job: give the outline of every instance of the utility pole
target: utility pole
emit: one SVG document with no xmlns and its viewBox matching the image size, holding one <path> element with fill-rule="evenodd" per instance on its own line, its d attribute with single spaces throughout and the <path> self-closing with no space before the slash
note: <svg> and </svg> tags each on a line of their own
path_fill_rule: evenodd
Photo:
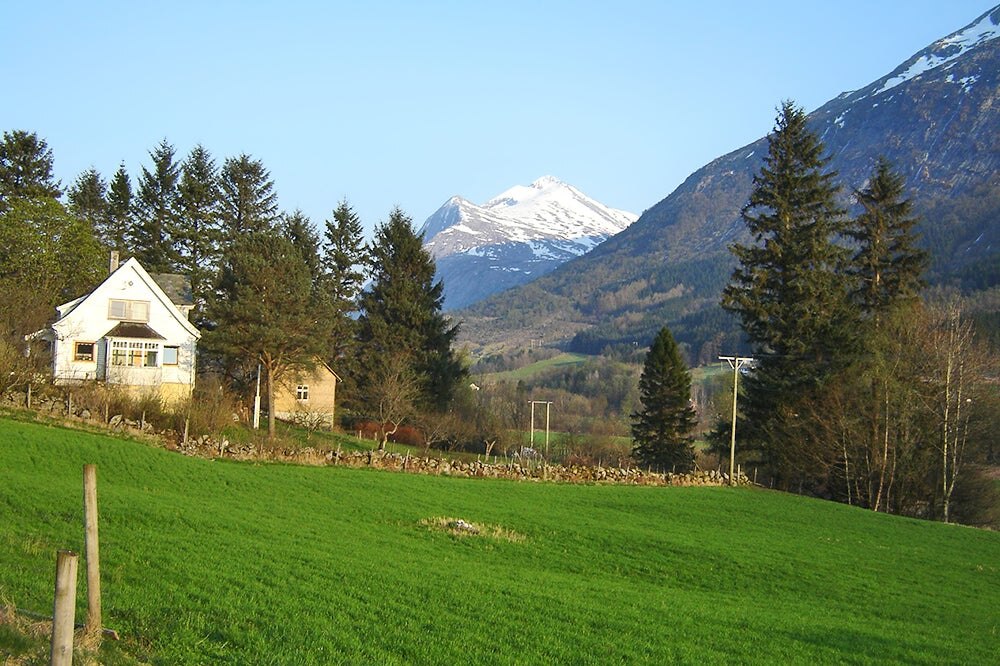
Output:
<svg viewBox="0 0 1000 666">
<path fill-rule="evenodd" d="M 534 411 L 535 401 L 529 401 L 530 407 L 530 419 L 529 432 L 530 430 L 529 448 L 532 449 L 534 448 L 534 425 L 535 421 L 534 416 Z"/>
<path fill-rule="evenodd" d="M 253 421 L 253 429 L 259 429 L 260 411 L 261 405 L 260 382 L 261 364 L 258 364 L 256 383 L 256 392 L 254 400 Z"/>
<path fill-rule="evenodd" d="M 739 369 L 743 366 L 753 361 L 751 357 L 728 356 L 719 356 L 720 360 L 724 360 L 728 361 L 734 372 L 734 380 L 732 418 L 731 447 L 729 463 L 729 475 L 730 485 L 735 485 L 734 466 L 736 434 L 738 384 Z"/>
<path fill-rule="evenodd" d="M 544 470 L 547 478 L 547 465 L 549 454 L 549 441 L 550 407 L 553 403 L 550 401 L 531 400 L 529 403 L 531 407 L 531 424 L 530 428 L 531 436 L 531 448 L 534 449 L 534 423 L 535 425 L 534 409 L 536 404 L 544 404 L 546 407 L 545 430 L 545 463 L 546 467 Z"/>
</svg>

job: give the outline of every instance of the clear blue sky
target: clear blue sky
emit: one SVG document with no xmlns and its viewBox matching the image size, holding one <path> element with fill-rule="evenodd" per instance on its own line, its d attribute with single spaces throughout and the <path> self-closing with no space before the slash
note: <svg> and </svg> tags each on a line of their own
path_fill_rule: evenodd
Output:
<svg viewBox="0 0 1000 666">
<path fill-rule="evenodd" d="M 479 203 L 515 184 L 527 184 L 541 175 L 553 174 L 606 204 L 638 213 L 660 201 L 698 167 L 769 132 L 780 100 L 792 99 L 810 111 L 841 92 L 866 86 L 930 43 L 974 20 L 993 6 L 991 0 L 805 0 L 689 2 L 574 1 L 356 2 L 49 2 L 4 2 L 0 10 L 4 34 L 0 47 L 0 130 L 23 129 L 37 132 L 53 148 L 57 175 L 65 186 L 92 165 L 108 179 L 123 161 L 135 181 L 151 150 L 164 137 L 176 146 L 180 159 L 199 142 L 218 160 L 245 152 L 262 161 L 272 174 L 283 210 L 301 209 L 319 226 L 343 196 L 358 210 L 368 233 L 397 204 L 419 225 L 454 193 Z"/>
</svg>

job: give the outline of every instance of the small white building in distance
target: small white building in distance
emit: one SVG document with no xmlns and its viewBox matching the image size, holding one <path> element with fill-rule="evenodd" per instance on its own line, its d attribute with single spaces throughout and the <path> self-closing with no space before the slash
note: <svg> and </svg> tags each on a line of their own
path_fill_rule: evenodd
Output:
<svg viewBox="0 0 1000 666">
<path fill-rule="evenodd" d="M 200 333 L 188 319 L 193 302 L 188 281 L 179 275 L 150 275 L 133 257 L 117 267 L 113 257 L 110 276 L 90 293 L 57 307 L 57 318 L 50 328 L 31 336 L 49 340 L 52 346 L 52 368 L 54 383 L 63 385 L 93 381 L 116 385 L 134 394 L 157 392 L 167 402 L 189 397 L 195 384 L 196 346 Z"/>
</svg>

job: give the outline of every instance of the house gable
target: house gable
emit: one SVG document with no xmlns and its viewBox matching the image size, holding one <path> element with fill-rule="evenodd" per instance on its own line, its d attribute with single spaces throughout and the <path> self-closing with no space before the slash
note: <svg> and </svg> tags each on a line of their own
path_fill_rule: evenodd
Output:
<svg viewBox="0 0 1000 666">
<path fill-rule="evenodd" d="M 58 319 L 53 325 L 53 375 L 56 382 L 66 382 L 97 379 L 126 386 L 142 387 L 172 385 L 184 387 L 180 392 L 189 392 L 194 383 L 196 345 L 201 333 L 134 257 L 122 264 L 89 294 L 59 306 L 57 310 Z"/>
</svg>

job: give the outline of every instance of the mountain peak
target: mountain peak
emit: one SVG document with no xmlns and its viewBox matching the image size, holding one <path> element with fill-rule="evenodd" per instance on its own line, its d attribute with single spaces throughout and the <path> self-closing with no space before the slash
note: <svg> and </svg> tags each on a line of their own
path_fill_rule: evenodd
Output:
<svg viewBox="0 0 1000 666">
<path fill-rule="evenodd" d="M 551 175 L 544 175 L 531 183 L 530 187 L 537 189 L 544 189 L 551 186 L 566 185 L 561 180 Z"/>
<path fill-rule="evenodd" d="M 536 180 L 529 186 L 515 185 L 480 206 L 457 196 L 450 199 L 423 224 L 424 246 L 435 258 L 439 274 L 445 285 L 445 307 L 449 309 L 461 306 L 551 271 L 566 261 L 581 255 L 628 226 L 637 216 L 631 213 L 610 208 L 588 197 L 575 188 L 553 176 L 547 175 Z"/>
<path fill-rule="evenodd" d="M 935 42 L 917 54 L 880 81 L 881 85 L 871 95 L 878 95 L 892 89 L 909 80 L 954 61 L 968 51 L 1000 36 L 1000 7 L 995 7 L 965 27 Z"/>
</svg>

